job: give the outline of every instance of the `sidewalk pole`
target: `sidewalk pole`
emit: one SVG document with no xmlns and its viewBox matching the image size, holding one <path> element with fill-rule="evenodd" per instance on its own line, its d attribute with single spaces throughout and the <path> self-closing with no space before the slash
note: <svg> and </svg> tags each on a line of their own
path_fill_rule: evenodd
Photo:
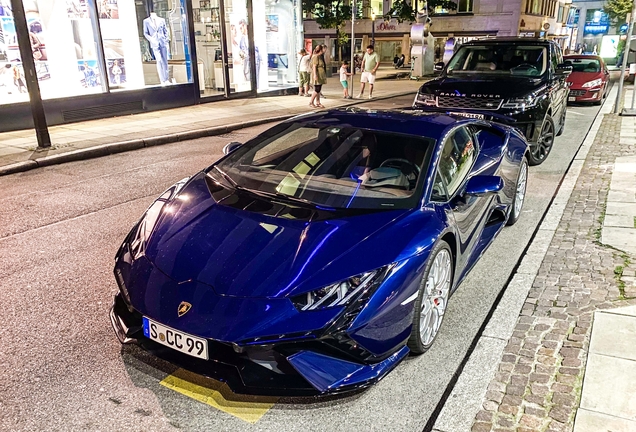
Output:
<svg viewBox="0 0 636 432">
<path fill-rule="evenodd" d="M 14 22 L 18 43 L 21 60 L 26 82 L 34 124 L 35 131 L 38 144 L 38 148 L 46 148 L 51 146 L 51 141 L 48 129 L 39 86 L 29 31 L 23 4 L 21 0 L 11 0 L 11 6 L 13 10 Z"/>
<path fill-rule="evenodd" d="M 356 1 L 351 0 L 350 4 L 352 5 L 351 8 L 352 12 L 351 19 L 351 61 L 350 65 L 351 69 L 351 87 L 349 96 L 352 98 L 355 92 L 354 89 L 355 64 L 354 60 L 355 42 L 355 32 L 354 28 L 355 22 L 355 15 Z"/>
<path fill-rule="evenodd" d="M 621 75 L 619 79 L 619 86 L 618 93 L 613 112 L 615 114 L 619 113 L 620 104 L 622 99 L 622 95 L 624 83 L 624 79 L 625 71 L 629 55 L 629 51 L 631 47 L 631 39 L 634 26 L 634 20 L 636 13 L 636 0 L 634 2 L 631 14 L 628 14 L 629 26 L 624 50 L 623 55 L 623 61 L 621 67 Z"/>
</svg>

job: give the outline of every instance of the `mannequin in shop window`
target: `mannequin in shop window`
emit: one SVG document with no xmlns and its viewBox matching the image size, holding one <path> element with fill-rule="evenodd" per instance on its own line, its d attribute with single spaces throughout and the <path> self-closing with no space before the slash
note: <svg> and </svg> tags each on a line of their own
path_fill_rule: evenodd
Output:
<svg viewBox="0 0 636 432">
<path fill-rule="evenodd" d="M 168 65 L 169 43 L 168 32 L 165 19 L 158 16 L 155 12 L 151 12 L 149 17 L 143 20 L 143 28 L 144 36 L 149 42 L 155 58 L 159 77 L 161 85 L 165 85 L 170 84 Z"/>
</svg>

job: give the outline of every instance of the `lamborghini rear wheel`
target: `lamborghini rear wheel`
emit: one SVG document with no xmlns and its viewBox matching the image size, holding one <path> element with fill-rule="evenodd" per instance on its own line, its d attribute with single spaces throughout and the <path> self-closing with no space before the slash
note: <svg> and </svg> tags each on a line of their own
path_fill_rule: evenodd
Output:
<svg viewBox="0 0 636 432">
<path fill-rule="evenodd" d="M 440 329 L 446 310 L 453 278 L 453 261 L 450 246 L 444 241 L 440 241 L 433 249 L 427 262 L 422 280 L 420 284 L 419 293 L 414 306 L 414 314 L 411 335 L 407 344 L 412 353 L 421 354 L 428 350 L 433 343 Z"/>
</svg>

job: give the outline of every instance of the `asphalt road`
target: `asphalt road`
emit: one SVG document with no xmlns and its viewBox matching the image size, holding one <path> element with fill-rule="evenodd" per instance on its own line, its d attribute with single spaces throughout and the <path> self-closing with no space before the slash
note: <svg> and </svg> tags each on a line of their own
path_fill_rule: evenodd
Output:
<svg viewBox="0 0 636 432">
<path fill-rule="evenodd" d="M 114 254 L 126 233 L 154 198 L 173 183 L 209 165 L 220 156 L 222 147 L 229 141 L 244 141 L 268 126 L 255 127 L 227 135 L 145 149 L 107 157 L 55 166 L 0 178 L 0 294 L 2 310 L 0 314 L 0 430 L 22 431 L 43 430 L 123 430 L 158 431 L 183 430 L 229 431 L 340 431 L 363 430 L 415 431 L 422 430 L 498 294 L 509 277 L 594 118 L 598 107 L 570 107 L 565 134 L 558 138 L 551 156 L 543 165 L 531 168 L 524 213 L 518 224 L 503 231 L 453 297 L 440 335 L 429 353 L 407 359 L 377 385 L 354 396 L 323 399 L 292 399 L 252 398 L 233 395 L 220 383 L 179 371 L 133 347 L 121 347 L 111 328 L 108 313 L 116 287 L 112 272 Z M 411 96 L 368 103 L 373 108 L 406 106 L 412 102 Z"/>
</svg>

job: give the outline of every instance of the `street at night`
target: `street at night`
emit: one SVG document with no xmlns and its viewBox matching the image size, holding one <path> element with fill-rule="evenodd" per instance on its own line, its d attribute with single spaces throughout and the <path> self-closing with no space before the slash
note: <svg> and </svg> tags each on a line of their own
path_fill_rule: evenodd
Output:
<svg viewBox="0 0 636 432">
<path fill-rule="evenodd" d="M 530 170 L 526 200 L 519 223 L 503 230 L 450 300 L 443 327 L 433 347 L 422 356 L 408 358 L 375 386 L 352 395 L 298 398 L 254 397 L 235 395 L 223 384 L 177 368 L 134 346 L 122 346 L 114 334 L 108 314 L 118 288 L 113 275 L 114 255 L 128 232 L 155 198 L 172 184 L 205 168 L 222 156 L 222 148 L 230 141 L 244 142 L 272 125 L 253 127 L 218 136 L 164 145 L 110 156 L 58 165 L 0 177 L 0 269 L 3 312 L 0 317 L 0 362 L 3 366 L 3 379 L 0 385 L 0 430 L 216 430 L 220 431 L 243 430 L 278 431 L 306 430 L 336 431 L 365 430 L 418 431 L 424 428 L 447 391 L 454 374 L 464 360 L 501 290 L 507 285 L 597 115 L 599 106 L 570 106 L 564 134 L 556 139 L 548 161 Z M 410 106 L 412 95 L 365 103 L 360 108 L 386 109 Z"/>
</svg>

